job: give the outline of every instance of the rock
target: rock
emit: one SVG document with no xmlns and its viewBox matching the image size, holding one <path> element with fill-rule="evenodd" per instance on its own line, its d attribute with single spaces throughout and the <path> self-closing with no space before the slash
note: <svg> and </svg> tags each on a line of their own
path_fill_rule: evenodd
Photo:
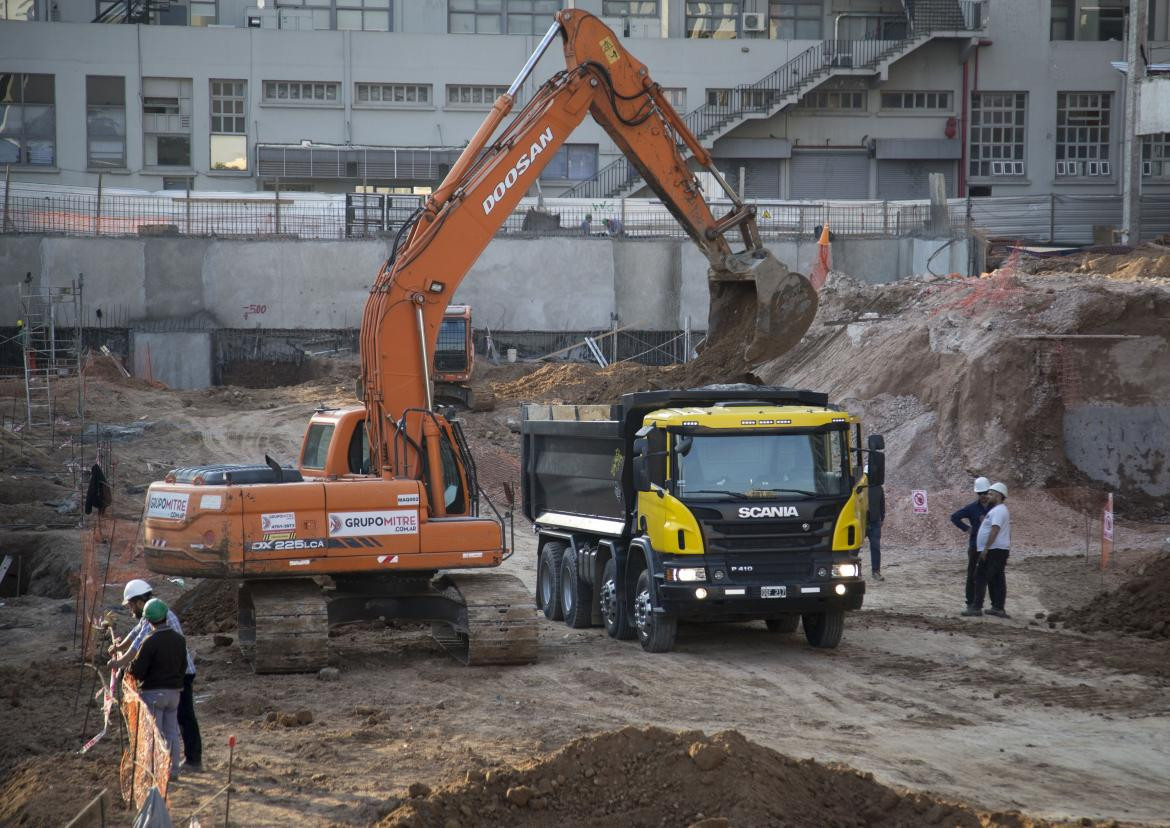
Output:
<svg viewBox="0 0 1170 828">
<path fill-rule="evenodd" d="M 1041 620 L 1045 618 L 1046 614 L 1045 612 L 1039 611 L 1041 612 L 1036 612 L 1034 616 L 1036 620 Z"/>
<path fill-rule="evenodd" d="M 278 721 L 279 715 L 276 711 L 269 711 L 265 717 L 265 721 L 269 723 L 274 723 Z"/>
<path fill-rule="evenodd" d="M 280 725 L 284 727 L 295 727 L 299 725 L 299 723 L 296 715 L 291 713 L 282 713 L 277 720 Z"/>
<path fill-rule="evenodd" d="M 694 742 L 688 750 L 688 755 L 699 769 L 703 771 L 709 771 L 721 765 L 726 759 L 726 752 L 718 747 L 700 742 Z"/>
<path fill-rule="evenodd" d="M 512 417 L 507 417 L 506 423 L 508 430 L 513 433 L 520 433 L 521 428 L 519 421 Z"/>
<path fill-rule="evenodd" d="M 461 823 L 457 820 L 453 818 L 447 818 L 443 824 L 444 828 L 461 828 Z"/>
<path fill-rule="evenodd" d="M 730 823 L 728 818 L 720 817 L 708 817 L 690 824 L 687 828 L 728 828 Z"/>
<path fill-rule="evenodd" d="M 595 771 L 591 768 L 586 768 L 583 775 L 586 779 L 590 779 L 594 777 Z"/>
<path fill-rule="evenodd" d="M 340 677 L 340 672 L 338 668 L 326 667 L 319 670 L 317 674 L 318 680 L 328 682 L 338 681 Z"/>
<path fill-rule="evenodd" d="M 430 786 L 422 782 L 413 782 L 408 789 L 408 794 L 410 798 L 415 799 L 424 798 L 430 795 L 431 791 Z"/>
<path fill-rule="evenodd" d="M 1053 612 L 1055 613 L 1051 613 L 1047 616 L 1047 620 L 1052 624 L 1059 623 L 1064 620 L 1062 614 L 1058 612 Z"/>
<path fill-rule="evenodd" d="M 219 634 L 215 634 L 213 637 L 213 645 L 216 647 L 227 647 L 232 645 L 235 639 L 231 636 Z"/>
<path fill-rule="evenodd" d="M 535 794 L 532 789 L 526 786 L 521 785 L 509 788 L 506 793 L 505 797 L 507 801 L 520 807 L 526 807 Z"/>
<path fill-rule="evenodd" d="M 58 606 L 58 612 L 62 614 L 69 614 L 75 611 L 71 603 L 64 603 Z"/>
<path fill-rule="evenodd" d="M 465 781 L 468 783 L 479 783 L 484 781 L 484 773 L 478 769 L 467 769 L 465 776 Z"/>
<path fill-rule="evenodd" d="M 296 720 L 299 725 L 306 725 L 311 723 L 314 719 L 313 713 L 307 709 L 301 709 L 294 714 Z"/>
</svg>

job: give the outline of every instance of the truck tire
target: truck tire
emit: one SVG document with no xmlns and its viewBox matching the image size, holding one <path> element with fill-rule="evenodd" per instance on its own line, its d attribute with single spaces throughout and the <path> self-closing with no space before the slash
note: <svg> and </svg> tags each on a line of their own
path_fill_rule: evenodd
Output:
<svg viewBox="0 0 1170 828">
<path fill-rule="evenodd" d="M 765 623 L 769 632 L 777 634 L 791 634 L 796 632 L 800 623 L 800 616 L 797 614 L 788 614 L 778 618 L 770 619 L 766 619 Z"/>
<path fill-rule="evenodd" d="M 837 647 L 843 635 L 845 614 L 843 610 L 837 610 L 823 613 L 803 615 L 803 625 L 806 638 L 809 644 L 814 647 L 830 649 Z"/>
<path fill-rule="evenodd" d="M 605 564 L 599 594 L 599 600 L 601 616 L 608 635 L 614 639 L 627 640 L 634 637 L 635 632 L 630 623 L 627 605 L 618 591 L 616 559 L 611 557 Z"/>
<path fill-rule="evenodd" d="M 577 556 L 574 549 L 566 549 L 562 557 L 560 584 L 560 600 L 562 613 L 565 624 L 570 628 L 583 629 L 592 626 L 592 590 L 590 585 L 579 576 L 577 565 Z"/>
<path fill-rule="evenodd" d="M 554 621 L 562 619 L 560 579 L 562 558 L 566 547 L 564 543 L 557 541 L 549 541 L 544 544 L 541 550 L 538 572 L 537 588 L 542 609 L 546 618 Z"/>
<path fill-rule="evenodd" d="M 640 644 L 645 651 L 653 653 L 669 652 L 673 647 L 677 630 L 677 618 L 653 611 L 653 600 L 650 588 L 650 572 L 644 569 L 639 575 L 635 589 L 633 614 L 634 624 Z"/>
</svg>

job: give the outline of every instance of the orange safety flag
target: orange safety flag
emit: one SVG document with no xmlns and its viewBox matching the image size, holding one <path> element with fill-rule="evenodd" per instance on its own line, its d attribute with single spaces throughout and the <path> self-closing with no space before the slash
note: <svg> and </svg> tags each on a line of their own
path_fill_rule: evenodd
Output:
<svg viewBox="0 0 1170 828">
<path fill-rule="evenodd" d="M 1103 513 L 1102 524 L 1101 557 L 1100 567 L 1103 571 L 1108 565 L 1112 555 L 1114 543 L 1114 528 L 1113 495 L 1108 493 Z"/>
<path fill-rule="evenodd" d="M 810 271 L 809 280 L 814 289 L 819 293 L 825 284 L 831 269 L 830 235 L 827 223 L 823 228 L 817 244 L 817 256 Z"/>
</svg>

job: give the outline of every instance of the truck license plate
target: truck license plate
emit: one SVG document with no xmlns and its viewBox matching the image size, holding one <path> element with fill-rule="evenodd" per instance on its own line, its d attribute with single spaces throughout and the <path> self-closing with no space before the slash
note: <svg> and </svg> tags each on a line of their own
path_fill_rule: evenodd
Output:
<svg viewBox="0 0 1170 828">
<path fill-rule="evenodd" d="M 786 586 L 766 586 L 761 588 L 761 598 L 786 598 Z"/>
</svg>

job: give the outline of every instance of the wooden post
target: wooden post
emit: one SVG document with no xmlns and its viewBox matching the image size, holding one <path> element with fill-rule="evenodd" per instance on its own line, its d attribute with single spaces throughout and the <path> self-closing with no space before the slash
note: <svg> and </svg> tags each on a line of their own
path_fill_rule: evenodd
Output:
<svg viewBox="0 0 1170 828">
<path fill-rule="evenodd" d="M 103 186 L 103 173 L 99 173 L 96 198 L 96 205 L 94 227 L 94 236 L 100 235 L 101 221 L 101 209 Z"/>
</svg>

